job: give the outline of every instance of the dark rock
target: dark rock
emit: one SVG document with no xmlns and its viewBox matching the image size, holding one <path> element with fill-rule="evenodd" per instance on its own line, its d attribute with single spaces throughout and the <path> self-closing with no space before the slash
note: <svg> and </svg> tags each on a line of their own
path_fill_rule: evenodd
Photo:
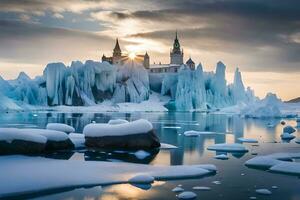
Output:
<svg viewBox="0 0 300 200">
<path fill-rule="evenodd" d="M 69 139 L 68 139 L 61 141 L 56 141 L 50 140 L 48 139 L 46 143 L 46 145 L 45 149 L 48 151 L 63 150 L 67 150 L 74 149 L 75 147 L 71 140 Z"/>
<path fill-rule="evenodd" d="M 10 154 L 39 154 L 44 152 L 46 147 L 46 144 L 44 143 L 39 143 L 31 141 L 19 140 L 13 140 L 12 142 L 2 141 L 0 141 L 0 153 L 1 155 Z"/>
<path fill-rule="evenodd" d="M 107 148 L 128 149 L 152 149 L 160 147 L 160 142 L 153 129 L 150 131 L 146 133 L 116 136 L 109 136 L 93 137 L 89 137 L 85 136 L 85 143 L 87 147 L 96 148 Z"/>
</svg>

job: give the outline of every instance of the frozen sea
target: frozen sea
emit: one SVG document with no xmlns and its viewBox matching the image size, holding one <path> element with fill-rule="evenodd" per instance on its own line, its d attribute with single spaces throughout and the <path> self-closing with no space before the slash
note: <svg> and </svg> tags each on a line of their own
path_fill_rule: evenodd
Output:
<svg viewBox="0 0 300 200">
<path fill-rule="evenodd" d="M 172 189 L 179 185 L 186 191 L 191 191 L 197 194 L 197 199 L 221 199 L 240 200 L 254 197 L 258 199 L 287 200 L 300 200 L 300 179 L 296 176 L 272 173 L 263 170 L 245 167 L 244 163 L 255 156 L 279 152 L 300 152 L 300 144 L 295 143 L 295 140 L 289 141 L 282 141 L 280 137 L 283 127 L 279 121 L 284 120 L 288 125 L 296 126 L 295 119 L 246 119 L 236 115 L 231 116 L 216 114 L 181 112 L 144 112 L 122 113 L 117 112 L 97 113 L 74 113 L 42 112 L 32 113 L 21 112 L 17 113 L 0 113 L 0 127 L 8 127 L 45 128 L 47 123 L 54 122 L 65 123 L 74 127 L 77 133 L 81 133 L 85 125 L 94 121 L 98 123 L 105 123 L 112 119 L 125 119 L 130 121 L 142 118 L 147 119 L 152 122 L 162 143 L 174 144 L 177 148 L 150 152 L 150 155 L 142 159 L 131 152 L 126 153 L 112 150 L 91 151 L 81 150 L 44 155 L 45 157 L 57 159 L 73 159 L 91 161 L 128 162 L 155 165 L 178 165 L 201 164 L 215 164 L 218 170 L 216 174 L 201 178 L 161 181 L 154 182 L 151 187 L 139 187 L 128 184 L 123 184 L 98 187 L 83 188 L 72 190 L 60 190 L 49 193 L 37 193 L 33 195 L 24 197 L 15 197 L 15 199 L 30 199 L 51 200 L 55 199 L 62 200 L 75 200 L 83 199 L 90 200 L 147 199 L 178 199 Z M 242 143 L 238 138 L 246 138 L 257 139 L 259 143 L 244 143 L 249 152 L 245 153 L 232 153 L 209 151 L 207 147 L 214 144 L 223 143 Z M 215 132 L 219 134 L 204 134 L 194 137 L 185 137 L 184 132 L 190 130 L 205 132 Z M 256 193 L 256 189 L 267 189 L 271 191 L 272 195 L 264 195 Z M 214 158 L 215 155 L 226 154 L 230 159 L 224 160 Z M 211 190 L 195 190 L 194 187 L 209 187 Z M 294 134 L 296 138 L 300 138 L 300 131 Z M 294 162 L 300 162 L 300 160 L 294 160 Z M 269 124 L 275 125 L 272 128 Z M 0 181 L 0 186 L 4 183 Z"/>
</svg>

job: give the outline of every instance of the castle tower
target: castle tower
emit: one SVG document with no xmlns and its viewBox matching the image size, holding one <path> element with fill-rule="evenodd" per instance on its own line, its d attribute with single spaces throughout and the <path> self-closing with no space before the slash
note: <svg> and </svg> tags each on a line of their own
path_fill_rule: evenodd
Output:
<svg viewBox="0 0 300 200">
<path fill-rule="evenodd" d="M 122 54 L 121 49 L 119 45 L 118 39 L 117 37 L 115 46 L 113 50 L 113 54 L 112 63 L 115 64 L 123 64 L 121 63 L 122 61 Z"/>
<path fill-rule="evenodd" d="M 146 53 L 144 56 L 144 59 L 143 64 L 146 69 L 149 69 L 150 67 L 150 58 L 147 52 Z"/>
<path fill-rule="evenodd" d="M 173 48 L 170 53 L 170 64 L 173 65 L 179 65 L 183 64 L 183 49 L 181 52 L 180 45 L 178 38 L 177 32 L 176 30 L 175 40 L 174 38 Z"/>
</svg>

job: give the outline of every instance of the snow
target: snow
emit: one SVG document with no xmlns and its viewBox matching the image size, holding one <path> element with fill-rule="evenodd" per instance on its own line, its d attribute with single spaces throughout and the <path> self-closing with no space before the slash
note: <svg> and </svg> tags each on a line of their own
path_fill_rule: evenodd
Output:
<svg viewBox="0 0 300 200">
<path fill-rule="evenodd" d="M 146 157 L 150 156 L 150 153 L 147 152 L 143 150 L 140 150 L 134 153 L 134 154 L 138 159 L 142 159 L 141 160 L 146 158 Z"/>
<path fill-rule="evenodd" d="M 137 175 L 131 178 L 130 178 L 128 182 L 130 183 L 145 184 L 149 184 L 154 182 L 154 177 L 152 176 L 150 176 L 146 174 L 139 174 L 141 175 Z"/>
<path fill-rule="evenodd" d="M 214 156 L 215 159 L 226 160 L 230 159 L 229 158 L 228 156 L 224 154 L 222 154 Z"/>
<path fill-rule="evenodd" d="M 47 138 L 44 136 L 30 132 L 29 133 L 24 131 L 25 130 L 14 128 L 0 128 L 0 141 L 12 142 L 14 140 L 21 140 L 28 141 L 45 144 L 47 142 Z"/>
<path fill-rule="evenodd" d="M 176 149 L 179 147 L 169 144 L 165 143 L 161 143 L 160 149 Z"/>
<path fill-rule="evenodd" d="M 290 140 L 295 138 L 295 136 L 289 133 L 285 132 L 284 133 L 280 135 L 282 139 L 286 140 Z"/>
<path fill-rule="evenodd" d="M 216 144 L 212 145 L 207 148 L 209 150 L 219 151 L 228 152 L 248 152 L 248 151 L 245 146 L 244 146 L 241 144 L 233 143 L 235 144 L 220 143 L 222 144 Z"/>
<path fill-rule="evenodd" d="M 270 169 L 267 171 L 273 172 L 290 174 L 298 176 L 300 175 L 300 163 L 296 162 L 292 162 L 291 163 L 292 159 L 296 159 L 300 158 L 300 153 L 277 153 L 275 154 L 271 154 L 263 156 L 257 156 L 245 162 L 245 165 L 251 167 L 255 167 L 259 168 Z"/>
<path fill-rule="evenodd" d="M 245 143 L 258 143 L 258 140 L 257 139 L 247 138 L 238 138 L 239 141 Z"/>
<path fill-rule="evenodd" d="M 172 192 L 177 192 L 175 193 L 179 192 L 183 192 L 185 190 L 179 186 L 178 186 L 174 188 L 173 187 Z"/>
<path fill-rule="evenodd" d="M 254 191 L 257 193 L 263 195 L 271 195 L 272 193 L 270 190 L 266 189 L 258 189 Z"/>
<path fill-rule="evenodd" d="M 185 166 L 157 166 L 126 163 L 120 163 L 97 161 L 69 160 L 58 160 L 38 157 L 16 156 L 0 156 L 0 171 L 5 172 L 14 172 L 12 173 L 0 173 L 0 180 L 5 183 L 0 187 L 0 197 L 3 198 L 14 195 L 31 194 L 38 192 L 54 190 L 66 188 L 75 188 L 87 186 L 102 185 L 124 183 L 128 183 L 131 178 L 143 174 L 152 177 L 156 180 L 162 180 L 200 177 L 211 173 L 211 171 L 204 169 L 197 165 Z"/>
<path fill-rule="evenodd" d="M 179 200 L 180 199 L 194 199 L 198 196 L 193 192 L 189 191 L 186 191 L 181 193 L 178 195 Z"/>
<path fill-rule="evenodd" d="M 296 130 L 296 129 L 289 125 L 287 127 L 286 125 L 283 129 L 284 134 L 285 133 L 289 133 L 290 134 L 295 132 Z"/>
<path fill-rule="evenodd" d="M 83 134 L 87 137 L 94 137 L 113 136 L 121 136 L 126 135 L 139 134 L 143 133 L 145 134 L 152 130 L 153 128 L 152 124 L 148 121 L 144 119 L 140 119 L 135 121 L 126 123 L 113 125 L 109 124 L 89 124 L 84 127 Z"/>
<path fill-rule="evenodd" d="M 194 190 L 207 191 L 211 190 L 211 188 L 210 187 L 200 186 L 194 186 L 193 188 Z"/>
<path fill-rule="evenodd" d="M 184 134 L 185 136 L 192 137 L 203 135 L 220 134 L 215 132 L 201 131 L 197 131 L 191 130 L 189 131 L 185 131 Z"/>
<path fill-rule="evenodd" d="M 119 124 L 128 123 L 128 121 L 123 119 L 113 119 L 115 120 L 110 120 L 108 123 L 108 124 L 113 125 Z"/>
<path fill-rule="evenodd" d="M 71 133 L 68 135 L 70 140 L 71 140 L 75 147 L 75 149 L 77 149 L 84 148 L 85 146 L 85 139 L 84 134 L 78 133 Z"/>
<path fill-rule="evenodd" d="M 43 136 L 47 138 L 47 140 L 52 141 L 64 141 L 68 139 L 69 139 L 68 135 L 64 132 L 52 130 L 42 129 L 20 129 L 20 131 L 24 134 L 32 134 L 39 135 Z"/>
<path fill-rule="evenodd" d="M 75 132 L 75 129 L 73 127 L 66 124 L 58 123 L 48 123 L 46 127 L 46 129 L 51 130 L 62 131 L 60 132 L 70 133 Z"/>
</svg>

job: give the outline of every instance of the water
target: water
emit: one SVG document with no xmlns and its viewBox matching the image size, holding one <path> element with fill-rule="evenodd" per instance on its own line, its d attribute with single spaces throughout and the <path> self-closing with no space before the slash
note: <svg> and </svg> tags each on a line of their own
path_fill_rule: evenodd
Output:
<svg viewBox="0 0 300 200">
<path fill-rule="evenodd" d="M 137 113 L 68 113 L 1 113 L 0 118 L 0 127 L 19 127 L 44 128 L 48 122 L 58 122 L 72 125 L 80 133 L 85 125 L 94 121 L 98 123 L 120 118 L 130 120 L 145 118 L 152 122 L 161 141 L 177 146 L 178 149 L 154 151 L 152 155 L 142 160 L 138 159 L 132 154 L 122 154 L 111 151 L 103 151 L 99 152 L 83 151 L 54 154 L 46 156 L 57 159 L 76 159 L 100 161 L 119 161 L 148 164 L 152 165 L 215 164 L 218 169 L 217 174 L 209 177 L 186 180 L 161 181 L 155 183 L 147 190 L 138 188 L 129 184 L 124 184 L 101 187 L 84 188 L 47 195 L 38 194 L 32 199 L 48 200 L 52 199 L 67 200 L 86 199 L 90 200 L 95 199 L 111 200 L 120 199 L 177 199 L 176 194 L 170 190 L 180 184 L 185 190 L 193 191 L 198 195 L 198 199 L 249 199 L 252 195 L 260 199 L 287 199 L 296 200 L 300 199 L 300 181 L 298 177 L 279 174 L 275 174 L 260 170 L 248 168 L 243 163 L 249 159 L 255 157 L 255 154 L 262 155 L 277 152 L 299 152 L 300 146 L 292 141 L 289 143 L 281 141 L 280 136 L 283 127 L 278 119 L 244 119 L 238 116 L 231 116 L 211 114 L 178 112 L 160 113 L 142 113 Z M 237 139 L 241 137 L 259 139 L 259 144 L 245 144 L 250 152 L 243 154 L 228 154 L 230 160 L 217 160 L 213 158 L 217 152 L 207 150 L 207 146 L 217 143 L 240 143 Z M 216 135 L 204 135 L 197 137 L 187 137 L 182 134 L 187 130 L 210 131 L 224 133 Z M 266 188 L 272 191 L 273 195 L 267 196 L 256 195 L 255 190 L 260 188 Z M 196 186 L 204 186 L 211 187 L 211 191 L 198 191 L 191 189 Z M 295 125 L 295 120 L 285 120 L 288 124 Z M 267 123 L 278 124 L 272 128 L 267 127 Z M 217 180 L 222 184 L 214 184 Z M 271 188 L 276 185 L 278 189 Z M 295 136 L 300 136 L 298 131 Z"/>
</svg>

